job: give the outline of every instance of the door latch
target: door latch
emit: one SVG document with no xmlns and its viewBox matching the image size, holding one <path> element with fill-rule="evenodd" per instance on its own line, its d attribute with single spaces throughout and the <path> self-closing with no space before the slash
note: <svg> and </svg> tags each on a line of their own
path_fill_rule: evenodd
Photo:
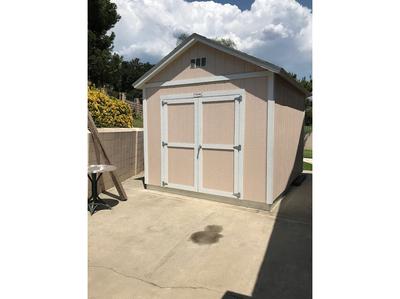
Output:
<svg viewBox="0 0 400 299">
<path fill-rule="evenodd" d="M 200 145 L 198 146 L 197 159 L 199 158 L 200 149 L 203 147 Z"/>
<path fill-rule="evenodd" d="M 241 149 L 241 145 L 240 144 L 236 146 L 233 146 L 233 149 L 240 151 Z"/>
</svg>

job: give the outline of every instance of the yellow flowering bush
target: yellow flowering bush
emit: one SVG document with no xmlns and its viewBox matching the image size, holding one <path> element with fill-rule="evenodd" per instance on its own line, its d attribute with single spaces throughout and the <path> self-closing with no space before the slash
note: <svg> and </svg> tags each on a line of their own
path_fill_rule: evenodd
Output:
<svg viewBox="0 0 400 299">
<path fill-rule="evenodd" d="M 93 86 L 88 86 L 88 108 L 97 127 L 119 127 L 128 128 L 133 127 L 133 116 L 131 108 L 126 102 L 110 96 L 104 91 L 96 88 Z"/>
</svg>

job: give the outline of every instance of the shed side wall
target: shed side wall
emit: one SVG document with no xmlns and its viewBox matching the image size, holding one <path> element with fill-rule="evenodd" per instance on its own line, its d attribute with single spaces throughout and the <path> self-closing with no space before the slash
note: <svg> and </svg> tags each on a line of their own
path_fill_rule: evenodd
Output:
<svg viewBox="0 0 400 299">
<path fill-rule="evenodd" d="M 148 113 L 147 117 L 148 135 L 149 184 L 159 186 L 161 174 L 161 152 L 160 148 L 161 136 L 161 125 L 160 96 L 165 95 L 188 93 L 194 93 L 240 89 L 245 89 L 246 93 L 245 108 L 245 135 L 244 148 L 243 195 L 245 200 L 250 200 L 265 203 L 266 149 L 266 130 L 267 104 L 265 100 L 267 95 L 267 77 L 263 78 L 254 78 L 235 80 L 229 82 L 221 83 L 199 84 L 180 87 L 146 88 L 146 93 L 148 101 Z"/>
<path fill-rule="evenodd" d="M 275 76 L 275 98 L 276 102 L 275 109 L 275 127 L 274 150 L 274 167 L 273 190 L 273 196 L 275 200 L 302 171 L 303 163 L 303 127 L 305 103 L 304 104 L 305 95 L 300 92 L 286 81 L 278 76 Z"/>
</svg>

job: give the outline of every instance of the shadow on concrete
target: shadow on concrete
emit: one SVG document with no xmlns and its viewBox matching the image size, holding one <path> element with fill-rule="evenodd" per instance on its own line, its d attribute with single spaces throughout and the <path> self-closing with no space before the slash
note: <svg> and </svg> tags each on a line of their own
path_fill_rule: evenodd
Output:
<svg viewBox="0 0 400 299">
<path fill-rule="evenodd" d="M 230 291 L 227 291 L 221 299 L 250 299 L 254 297 L 251 297 L 241 294 Z"/>
<path fill-rule="evenodd" d="M 135 178 L 135 180 L 140 181 L 141 181 L 143 189 L 146 189 L 146 184 L 145 183 L 144 176 L 140 176 L 140 177 Z"/>
<path fill-rule="evenodd" d="M 306 178 L 300 186 L 291 186 L 286 196 L 279 205 L 279 209 L 276 213 L 277 217 L 263 261 L 260 266 L 258 275 L 251 297 L 230 291 L 227 291 L 222 298 L 229 299 L 249 298 L 258 299 L 308 299 L 312 298 L 312 194 L 312 174 L 306 174 Z"/>
<path fill-rule="evenodd" d="M 112 208 L 119 204 L 119 200 L 116 200 L 112 198 L 108 198 L 103 195 L 102 197 L 100 193 L 100 199 Z M 106 207 L 104 207 L 100 205 L 98 206 L 97 206 L 93 214 L 93 215 L 100 211 L 105 210 L 110 210 Z M 110 193 L 111 194 L 113 195 L 114 194 Z"/>
<path fill-rule="evenodd" d="M 104 191 L 100 194 L 104 194 L 118 201 L 124 201 L 126 200 L 121 199 L 119 195 L 111 193 L 112 192 L 106 191 Z M 104 198 L 104 195 L 103 196 Z"/>
</svg>

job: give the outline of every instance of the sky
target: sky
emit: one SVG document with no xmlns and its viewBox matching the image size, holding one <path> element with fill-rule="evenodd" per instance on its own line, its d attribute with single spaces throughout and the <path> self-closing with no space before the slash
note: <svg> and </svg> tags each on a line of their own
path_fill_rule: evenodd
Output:
<svg viewBox="0 0 400 299">
<path fill-rule="evenodd" d="M 225 4 L 227 3 L 235 5 L 239 7 L 242 11 L 245 10 L 250 10 L 251 6 L 254 1 L 255 0 L 214 0 L 214 2 Z M 305 6 L 311 9 L 312 9 L 312 0 L 296 0 L 303 6 Z M 208 0 L 187 0 L 188 2 L 201 1 L 210 1 Z"/>
<path fill-rule="evenodd" d="M 114 51 L 124 56 L 126 60 L 137 57 L 144 62 L 156 63 L 176 47 L 176 36 L 184 32 L 189 34 L 195 32 L 209 38 L 223 37 L 230 38 L 236 43 L 238 50 L 268 61 L 284 68 L 288 71 L 296 73 L 300 77 L 312 75 L 312 21 L 311 0 L 255 0 L 251 1 L 237 0 L 194 1 L 188 0 L 110 0 L 117 4 L 117 11 L 122 17 L 112 30 L 116 35 L 114 42 Z"/>
</svg>

